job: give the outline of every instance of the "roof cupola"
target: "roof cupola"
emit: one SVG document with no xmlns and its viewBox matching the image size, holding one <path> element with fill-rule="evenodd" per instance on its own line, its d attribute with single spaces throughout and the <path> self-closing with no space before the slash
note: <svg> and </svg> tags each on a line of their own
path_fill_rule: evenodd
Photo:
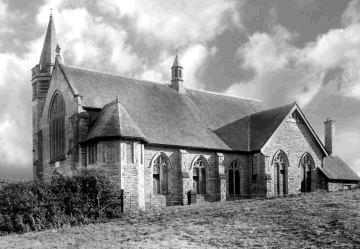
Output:
<svg viewBox="0 0 360 249">
<path fill-rule="evenodd" d="M 171 82 L 171 87 L 180 93 L 186 93 L 184 86 L 183 79 L 183 68 L 179 62 L 178 57 L 178 55 L 176 55 L 174 62 L 171 68 L 172 73 Z"/>
</svg>

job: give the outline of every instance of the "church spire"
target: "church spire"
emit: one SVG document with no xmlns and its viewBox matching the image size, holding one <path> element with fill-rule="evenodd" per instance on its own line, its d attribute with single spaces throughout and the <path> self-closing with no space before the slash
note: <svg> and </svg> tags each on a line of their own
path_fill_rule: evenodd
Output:
<svg viewBox="0 0 360 249">
<path fill-rule="evenodd" d="M 171 68 L 172 72 L 171 87 L 180 93 L 185 93 L 185 89 L 183 83 L 183 68 L 180 63 L 178 59 L 178 55 L 176 55 L 174 62 Z"/>
<path fill-rule="evenodd" d="M 40 65 L 40 71 L 50 72 L 51 74 L 51 68 L 53 67 L 55 58 L 55 50 L 57 43 L 56 35 L 55 31 L 55 27 L 52 14 L 52 9 L 51 11 L 50 18 L 48 26 L 46 33 L 42 51 L 40 58 L 39 67 Z"/>
</svg>

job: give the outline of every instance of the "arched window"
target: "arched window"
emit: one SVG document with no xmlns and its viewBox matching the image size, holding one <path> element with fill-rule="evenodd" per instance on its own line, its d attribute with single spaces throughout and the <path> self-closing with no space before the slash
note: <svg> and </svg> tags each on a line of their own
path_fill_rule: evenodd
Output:
<svg viewBox="0 0 360 249">
<path fill-rule="evenodd" d="M 228 168 L 228 194 L 231 195 L 240 195 L 240 166 L 238 162 L 239 161 L 232 161 Z"/>
<path fill-rule="evenodd" d="M 168 190 L 168 179 L 167 172 L 170 165 L 170 162 L 168 158 L 165 154 L 161 154 L 154 160 L 153 165 L 153 193 L 156 194 L 167 194 Z"/>
<path fill-rule="evenodd" d="M 302 192 L 311 192 L 311 191 L 312 171 L 314 167 L 314 161 L 312 157 L 309 153 L 306 153 L 301 157 L 299 166 L 301 167 L 302 172 L 301 191 Z"/>
<path fill-rule="evenodd" d="M 192 166 L 193 172 L 193 189 L 196 194 L 206 194 L 206 166 L 204 165 L 207 165 L 206 160 L 203 156 L 200 156 L 194 161 Z"/>
<path fill-rule="evenodd" d="M 280 196 L 287 195 L 288 193 L 288 165 L 289 167 L 288 159 L 285 153 L 281 150 L 275 154 L 273 159 L 274 173 L 274 189 L 275 195 Z"/>
<path fill-rule="evenodd" d="M 50 152 L 50 161 L 52 162 L 60 160 L 65 159 L 65 104 L 63 99 L 60 93 L 55 93 L 55 94 L 51 102 L 50 109 L 49 118 Z"/>
</svg>

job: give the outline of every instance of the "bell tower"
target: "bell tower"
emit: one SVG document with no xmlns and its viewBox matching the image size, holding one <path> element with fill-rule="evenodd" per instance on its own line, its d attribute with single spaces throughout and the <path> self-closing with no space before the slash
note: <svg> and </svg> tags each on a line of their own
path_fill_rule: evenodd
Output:
<svg viewBox="0 0 360 249">
<path fill-rule="evenodd" d="M 171 87 L 180 93 L 186 93 L 184 86 L 183 77 L 183 68 L 179 62 L 178 57 L 178 55 L 176 55 L 174 62 L 171 68 L 172 72 Z"/>
<path fill-rule="evenodd" d="M 55 50 L 57 43 L 54 23 L 52 14 L 51 12 L 48 25 L 41 54 L 39 63 L 31 70 L 32 74 L 31 82 L 32 84 L 32 119 L 33 151 L 33 179 L 38 180 L 42 178 L 43 167 L 42 156 L 42 133 L 40 125 L 41 114 L 44 103 L 49 86 L 51 77 L 55 62 Z"/>
</svg>

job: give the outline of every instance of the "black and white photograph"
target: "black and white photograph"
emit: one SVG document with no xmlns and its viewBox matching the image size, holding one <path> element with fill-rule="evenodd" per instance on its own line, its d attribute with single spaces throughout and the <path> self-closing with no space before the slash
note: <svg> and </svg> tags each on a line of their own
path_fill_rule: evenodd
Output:
<svg viewBox="0 0 360 249">
<path fill-rule="evenodd" d="M 360 249 L 360 0 L 55 0 L 0 0 L 0 249 L 99 248 L 272 248 L 278 249 L 317 248 Z"/>
</svg>

